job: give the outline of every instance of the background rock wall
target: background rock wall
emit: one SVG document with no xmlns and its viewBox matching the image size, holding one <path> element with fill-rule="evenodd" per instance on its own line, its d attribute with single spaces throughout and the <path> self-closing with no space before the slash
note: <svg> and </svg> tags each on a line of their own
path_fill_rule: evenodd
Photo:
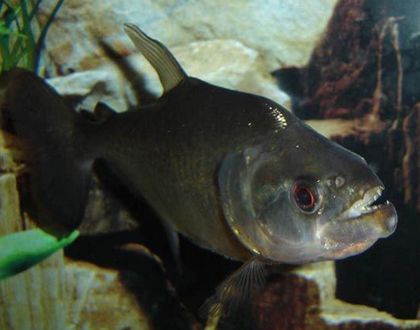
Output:
<svg viewBox="0 0 420 330">
<path fill-rule="evenodd" d="M 321 35 L 332 13 L 336 0 L 299 1 L 287 0 L 280 1 L 272 0 L 264 1 L 252 0 L 242 1 L 204 0 L 200 1 L 190 0 L 141 0 L 137 1 L 125 0 L 94 0 L 90 1 L 66 0 L 50 30 L 47 42 L 53 61 L 62 72 L 91 68 L 97 64 L 99 54 L 96 43 L 98 38 L 107 38 L 114 43 L 122 43 L 121 47 L 127 46 L 129 50 L 133 49 L 122 29 L 123 23 L 130 22 L 138 25 L 146 32 L 171 47 L 185 45 L 195 41 L 219 39 L 234 39 L 255 50 L 263 56 L 268 71 L 283 65 L 305 65 L 314 46 Z M 48 12 L 55 0 L 43 1 L 43 12 Z"/>
<path fill-rule="evenodd" d="M 138 53 L 123 31 L 123 23 L 130 22 L 136 24 L 152 37 L 161 41 L 171 49 L 189 74 L 221 86 L 264 95 L 287 106 L 288 97 L 279 90 L 269 74 L 274 69 L 285 66 L 306 64 L 332 13 L 336 0 L 300 1 L 256 1 L 228 1 L 215 0 L 193 1 L 189 0 L 161 1 L 98 0 L 88 1 L 65 0 L 47 36 L 47 55 L 44 62 L 47 76 L 68 75 L 75 72 L 89 71 L 81 76 L 62 82 L 56 80 L 52 82 L 62 94 L 79 95 L 85 100 L 84 107 L 91 108 L 100 99 L 120 111 L 139 102 L 127 80 L 99 43 L 104 42 L 123 58 L 128 58 L 141 73 L 147 89 L 156 94 L 160 93 L 160 85 L 154 72 L 141 56 L 131 54 Z M 55 0 L 43 1 L 39 19 L 44 22 Z M 85 90 L 81 94 L 79 84 L 74 81 L 78 79 Z"/>
</svg>

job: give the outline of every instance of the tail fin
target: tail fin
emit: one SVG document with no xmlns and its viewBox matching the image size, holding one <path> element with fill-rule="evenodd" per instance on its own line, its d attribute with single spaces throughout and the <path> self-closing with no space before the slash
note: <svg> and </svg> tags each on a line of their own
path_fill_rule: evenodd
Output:
<svg viewBox="0 0 420 330">
<path fill-rule="evenodd" d="M 76 228 L 82 220 L 87 200 L 91 170 L 93 159 L 89 159 L 83 132 L 84 121 L 82 117 L 74 111 L 64 98 L 57 93 L 40 78 L 28 71 L 21 69 L 14 69 L 0 76 L 1 103 L 2 113 L 6 116 L 16 134 L 24 139 L 28 145 L 28 154 L 31 176 L 31 191 L 36 207 L 39 222 L 46 229 L 56 234 L 63 234 Z"/>
</svg>

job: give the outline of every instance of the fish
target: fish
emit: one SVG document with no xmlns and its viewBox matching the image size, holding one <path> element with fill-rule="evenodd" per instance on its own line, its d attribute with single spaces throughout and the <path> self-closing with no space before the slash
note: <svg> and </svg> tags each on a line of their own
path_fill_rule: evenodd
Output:
<svg viewBox="0 0 420 330">
<path fill-rule="evenodd" d="M 79 227 L 83 219 L 94 162 L 101 161 L 133 195 L 143 199 L 155 210 L 164 225 L 174 233 L 173 241 L 176 248 L 178 232 L 199 246 L 231 259 L 242 261 L 244 265 L 217 288 L 215 301 L 229 300 L 232 291 L 241 292 L 244 287 L 258 287 L 263 275 L 261 268 L 268 263 L 302 264 L 315 261 L 341 259 L 363 252 L 381 238 L 389 237 L 395 230 L 398 221 L 395 207 L 388 201 L 382 204 L 377 202 L 385 186 L 362 157 L 319 134 L 284 107 L 265 97 L 219 87 L 188 75 L 170 51 L 160 42 L 150 37 L 134 24 L 125 24 L 125 31 L 134 44 L 156 71 L 163 88 L 162 96 L 153 105 L 106 116 L 98 121 L 89 120 L 74 110 L 70 104 L 42 79 L 23 69 L 15 69 L 3 74 L 0 79 L 2 109 L 12 126 L 15 134 L 27 141 L 30 146 L 31 191 L 44 227 L 60 235 Z"/>
</svg>

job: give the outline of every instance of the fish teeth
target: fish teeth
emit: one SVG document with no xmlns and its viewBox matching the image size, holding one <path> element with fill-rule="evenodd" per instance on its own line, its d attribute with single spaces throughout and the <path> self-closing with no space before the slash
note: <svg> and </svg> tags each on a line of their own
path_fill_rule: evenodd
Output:
<svg viewBox="0 0 420 330">
<path fill-rule="evenodd" d="M 368 190 L 364 193 L 362 199 L 355 202 L 349 210 L 348 213 L 351 217 L 360 216 L 358 215 L 369 213 L 378 210 L 385 205 L 370 205 L 373 203 L 382 195 L 383 187 L 376 187 Z M 386 201 L 386 206 L 390 202 Z"/>
<path fill-rule="evenodd" d="M 376 187 L 368 190 L 364 193 L 363 197 L 360 201 L 360 203 L 362 208 L 368 206 L 377 200 L 382 194 L 383 188 L 381 187 Z"/>
<path fill-rule="evenodd" d="M 364 207 L 360 210 L 362 214 L 367 213 L 378 210 L 381 206 L 382 205 L 375 205 L 373 206 L 366 206 Z"/>
</svg>

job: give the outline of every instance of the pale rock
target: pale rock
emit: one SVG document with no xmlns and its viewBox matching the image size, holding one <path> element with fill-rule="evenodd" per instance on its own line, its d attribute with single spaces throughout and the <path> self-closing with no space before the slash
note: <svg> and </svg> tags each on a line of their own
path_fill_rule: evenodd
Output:
<svg viewBox="0 0 420 330">
<path fill-rule="evenodd" d="M 97 69 L 73 73 L 65 76 L 48 79 L 48 83 L 54 87 L 60 95 L 75 96 L 81 98 L 83 108 L 92 110 L 99 101 L 107 104 L 114 109 L 123 110 L 127 108 L 127 101 L 125 101 L 131 97 L 126 93 L 130 93 L 124 86 L 123 79 L 117 70 L 111 66 L 97 68 Z"/>
<path fill-rule="evenodd" d="M 280 67 L 295 65 L 300 66 L 307 62 L 332 13 L 336 0 L 299 1 L 287 0 L 279 2 L 272 0 L 263 2 L 255 0 L 245 2 L 237 0 L 228 2 L 217 0 L 195 1 L 191 0 L 153 1 L 141 0 L 137 1 L 119 0 L 91 1 L 69 0 L 64 2 L 48 33 L 46 43 L 48 56 L 47 67 L 51 75 L 68 75 L 64 80 L 50 80 L 62 94 L 82 96 L 84 108 L 93 108 L 99 100 L 120 111 L 138 103 L 127 81 L 116 68 L 116 64 L 108 59 L 99 40 L 105 41 L 118 53 L 128 58 L 142 72 L 148 88 L 155 94 L 160 94 L 160 84 L 154 72 L 145 63 L 123 31 L 123 23 L 130 22 L 136 24 L 154 38 L 160 40 L 171 49 L 189 74 L 221 86 L 266 96 L 282 104 L 288 105 L 288 98 L 274 83 L 269 72 Z M 42 25 L 56 0 L 42 1 L 39 19 Z"/>
<path fill-rule="evenodd" d="M 287 95 L 278 89 L 272 77 L 261 69 L 263 65 L 261 58 L 256 51 L 246 47 L 238 41 L 230 40 L 213 40 L 209 41 L 194 42 L 188 45 L 171 49 L 176 57 L 189 75 L 196 77 L 208 82 L 224 87 L 265 96 L 288 107 L 289 99 Z M 93 109 L 98 101 L 106 103 L 117 111 L 122 111 L 137 103 L 130 85 L 115 64 L 110 63 L 88 71 L 72 73 L 66 76 L 49 79 L 48 81 L 61 95 L 79 96 L 83 99 L 82 108 Z M 144 57 L 138 53 L 127 58 L 131 66 L 144 80 L 146 89 L 158 97 L 162 92 L 162 88 L 156 73 Z"/>
<path fill-rule="evenodd" d="M 66 266 L 65 270 L 66 280 L 66 294 L 68 301 L 66 313 L 68 330 L 79 329 L 91 330 L 98 329 L 108 330 L 117 329 L 128 329 L 147 330 L 151 329 L 150 323 L 149 319 L 140 308 L 133 293 L 124 287 L 120 279 L 120 274 L 117 270 L 101 268 L 86 262 L 66 260 Z"/>
<path fill-rule="evenodd" d="M 98 45 L 98 40 L 103 38 L 112 43 L 120 52 L 132 52 L 134 48 L 128 40 L 123 31 L 123 23 L 128 22 L 136 24 L 153 37 L 160 40 L 168 46 L 182 46 L 194 41 L 220 39 L 233 39 L 242 42 L 246 47 L 254 49 L 262 55 L 267 72 L 283 66 L 302 66 L 307 62 L 314 47 L 321 36 L 331 15 L 337 0 L 303 0 L 299 1 L 289 0 L 278 1 L 274 0 L 262 1 L 255 0 L 243 1 L 204 0 L 200 1 L 188 0 L 153 1 L 149 0 L 117 0 L 93 1 L 66 0 L 59 12 L 48 34 L 47 46 L 53 63 L 59 72 L 67 73 L 73 70 L 80 71 L 94 67 L 103 62 L 103 53 Z M 47 15 L 57 0 L 42 1 L 40 21 L 45 22 Z"/>
<path fill-rule="evenodd" d="M 245 46 L 240 42 L 233 40 L 210 40 L 212 41 L 193 42 L 188 45 L 181 47 L 174 47 L 171 50 L 188 75 L 198 78 L 210 83 L 227 88 L 257 94 L 270 98 L 279 103 L 283 104 L 287 104 L 289 100 L 288 96 L 278 89 L 273 78 L 262 70 L 263 64 L 258 52 Z M 161 94 L 162 90 L 157 75 L 142 55 L 134 55 L 132 58 L 132 63 L 144 77 L 151 91 L 157 94 Z"/>
</svg>

